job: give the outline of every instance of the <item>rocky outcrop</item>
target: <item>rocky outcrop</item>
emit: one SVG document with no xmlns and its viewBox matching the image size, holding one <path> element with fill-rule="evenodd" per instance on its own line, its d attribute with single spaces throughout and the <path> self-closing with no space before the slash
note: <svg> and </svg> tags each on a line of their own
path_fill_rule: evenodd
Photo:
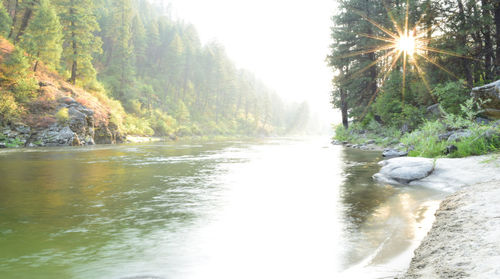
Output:
<svg viewBox="0 0 500 279">
<path fill-rule="evenodd" d="M 88 108 L 71 98 L 66 96 L 58 99 L 54 112 L 63 109 L 67 109 L 68 115 L 68 119 L 64 121 L 53 121 L 46 126 L 38 126 L 30 127 L 24 124 L 14 123 L 0 131 L 0 143 L 5 147 L 21 147 L 25 146 L 29 147 L 42 146 L 70 146 L 93 145 L 97 143 L 104 144 L 113 144 L 123 142 L 125 137 L 119 131 L 118 127 L 111 123 L 107 125 L 101 124 L 95 128 L 94 111 Z"/>
<path fill-rule="evenodd" d="M 485 85 L 481 87 L 477 87 L 472 89 L 471 96 L 477 99 L 490 100 L 490 101 L 484 104 L 485 113 L 488 117 L 496 119 L 500 119 L 500 80 L 495 82 Z"/>
</svg>

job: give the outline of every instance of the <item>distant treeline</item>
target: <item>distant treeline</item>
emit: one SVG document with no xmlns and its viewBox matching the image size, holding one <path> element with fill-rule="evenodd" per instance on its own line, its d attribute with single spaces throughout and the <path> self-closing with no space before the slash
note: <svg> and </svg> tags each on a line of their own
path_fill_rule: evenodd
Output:
<svg viewBox="0 0 500 279">
<path fill-rule="evenodd" d="M 129 133 L 144 134 L 169 135 L 180 131 L 184 134 L 263 134 L 293 132 L 301 129 L 307 124 L 309 113 L 307 104 L 286 104 L 272 91 L 247 70 L 237 68 L 227 56 L 222 45 L 214 42 L 203 45 L 194 26 L 172 18 L 164 6 L 143 0 L 0 0 L 0 34 L 9 40 L 29 55 L 29 60 L 35 72 L 40 62 L 58 72 L 67 80 L 90 91 L 108 92 L 111 97 L 120 101 L 127 113 L 134 116 L 128 120 L 135 122 Z M 19 102 L 24 101 L 16 97 Z"/>
</svg>

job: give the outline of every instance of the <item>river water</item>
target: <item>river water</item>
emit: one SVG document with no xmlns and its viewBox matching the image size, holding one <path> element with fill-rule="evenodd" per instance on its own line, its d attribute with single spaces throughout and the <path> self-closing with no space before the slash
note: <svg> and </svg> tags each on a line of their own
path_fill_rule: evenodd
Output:
<svg viewBox="0 0 500 279">
<path fill-rule="evenodd" d="M 358 151 L 330 145 L 327 137 L 311 139 L 276 139 L 195 143 L 161 143 L 73 148 L 53 148 L 0 151 L 0 278 L 282 278 L 384 278 L 401 273 L 408 264 L 413 250 L 429 228 L 442 193 L 419 187 L 396 187 L 374 183 L 371 176 L 378 171 L 379 152 Z"/>
</svg>

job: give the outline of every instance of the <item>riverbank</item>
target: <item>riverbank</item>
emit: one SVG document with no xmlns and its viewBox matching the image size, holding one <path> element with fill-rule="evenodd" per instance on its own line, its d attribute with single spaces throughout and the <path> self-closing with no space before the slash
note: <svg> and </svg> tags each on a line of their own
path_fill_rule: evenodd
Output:
<svg viewBox="0 0 500 279">
<path fill-rule="evenodd" d="M 468 186 L 463 190 L 452 195 L 445 199 L 436 213 L 436 219 L 431 230 L 417 249 L 407 272 L 402 278 L 500 278 L 500 267 L 498 263 L 500 259 L 500 210 L 498 206 L 500 202 L 500 180 Z"/>
<path fill-rule="evenodd" d="M 402 183 L 411 186 L 423 186 L 441 190 L 452 194 L 442 201 L 440 207 L 435 214 L 436 219 L 430 231 L 416 250 L 407 273 L 399 278 L 497 278 L 500 274 L 500 269 L 496 263 L 500 258 L 500 244 L 498 240 L 500 236 L 500 210 L 497 206 L 500 202 L 500 153 L 480 156 L 453 159 L 447 158 L 436 159 L 414 158 L 409 157 L 392 159 L 381 162 L 383 166 L 380 172 L 373 177 L 377 180 L 386 183 Z M 400 177 L 413 178 L 403 182 Z"/>
</svg>

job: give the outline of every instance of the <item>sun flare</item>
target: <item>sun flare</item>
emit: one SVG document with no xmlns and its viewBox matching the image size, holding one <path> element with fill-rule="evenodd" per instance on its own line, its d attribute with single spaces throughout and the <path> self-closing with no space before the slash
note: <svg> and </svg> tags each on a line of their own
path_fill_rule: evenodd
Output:
<svg viewBox="0 0 500 279">
<path fill-rule="evenodd" d="M 406 85 L 406 75 L 409 70 L 413 71 L 419 76 L 432 98 L 436 99 L 432 92 L 424 70 L 420 65 L 422 63 L 429 63 L 437 67 L 452 76 L 456 77 L 453 73 L 440 64 L 428 54 L 432 53 L 448 55 L 468 59 L 472 58 L 444 50 L 435 48 L 430 46 L 430 42 L 432 38 L 428 35 L 434 26 L 426 28 L 421 28 L 420 23 L 422 19 L 418 20 L 412 28 L 409 27 L 409 1 L 407 0 L 405 19 L 403 25 L 398 24 L 389 9 L 386 7 L 388 15 L 393 23 L 393 28 L 388 28 L 378 23 L 361 12 L 356 10 L 352 10 L 381 31 L 381 35 L 375 35 L 372 33 L 358 33 L 357 35 L 379 41 L 384 43 L 370 49 L 354 51 L 342 57 L 365 55 L 371 53 L 381 53 L 374 61 L 354 74 L 352 78 L 357 77 L 362 73 L 373 67 L 381 66 L 381 70 L 377 78 L 379 85 L 365 108 L 362 118 L 366 115 L 370 106 L 373 102 L 388 78 L 390 73 L 395 70 L 402 71 L 402 85 L 401 92 L 403 104 L 404 104 Z M 398 66 L 398 61 L 402 62 L 402 67 Z"/>
<path fill-rule="evenodd" d="M 412 31 L 408 32 L 404 32 L 407 33 L 397 39 L 397 48 L 401 51 L 402 51 L 411 56 L 413 56 L 415 52 L 416 48 L 416 39 L 414 36 Z"/>
</svg>

